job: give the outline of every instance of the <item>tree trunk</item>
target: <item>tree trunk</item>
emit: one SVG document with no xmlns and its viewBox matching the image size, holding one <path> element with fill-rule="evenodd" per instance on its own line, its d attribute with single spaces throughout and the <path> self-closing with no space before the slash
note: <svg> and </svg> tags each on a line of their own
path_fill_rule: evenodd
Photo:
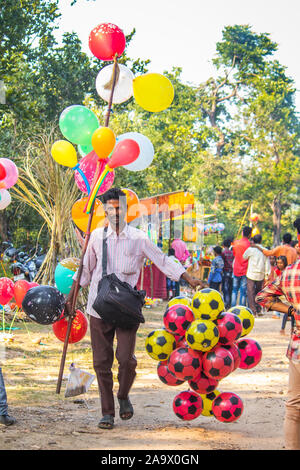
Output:
<svg viewBox="0 0 300 470">
<path fill-rule="evenodd" d="M 0 211 L 0 241 L 7 241 L 8 237 L 7 230 L 8 232 L 8 226 L 6 212 L 4 209 L 4 211 Z"/>
<path fill-rule="evenodd" d="M 279 194 L 274 197 L 274 198 L 271 205 L 273 212 L 273 245 L 277 247 L 280 243 L 281 235 L 281 195 Z"/>
</svg>

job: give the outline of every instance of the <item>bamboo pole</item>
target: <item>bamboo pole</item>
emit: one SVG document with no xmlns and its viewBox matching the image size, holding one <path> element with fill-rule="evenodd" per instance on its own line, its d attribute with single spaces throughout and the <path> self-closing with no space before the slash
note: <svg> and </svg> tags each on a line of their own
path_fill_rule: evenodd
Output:
<svg viewBox="0 0 300 470">
<path fill-rule="evenodd" d="M 84 246 L 82 251 L 78 273 L 72 297 L 72 304 L 71 311 L 69 315 L 68 324 L 61 360 L 59 373 L 56 390 L 56 393 L 59 394 L 61 389 L 62 378 L 63 374 L 67 351 L 68 345 L 72 324 L 76 314 L 75 309 L 77 298 L 80 288 L 80 280 L 83 268 L 83 261 L 84 257 L 88 244 L 90 236 L 90 230 L 94 213 L 95 199 L 90 211 L 88 222 L 87 232 L 86 233 Z M 117 62 L 117 53 L 114 58 L 114 63 L 112 75 L 112 84 L 110 96 L 108 104 L 108 108 L 105 119 L 105 127 L 108 127 L 110 117 L 111 113 L 111 108 L 113 99 L 113 95 L 116 83 L 118 67 Z M 91 192 L 98 179 L 98 165 L 95 174 L 94 183 Z"/>
</svg>

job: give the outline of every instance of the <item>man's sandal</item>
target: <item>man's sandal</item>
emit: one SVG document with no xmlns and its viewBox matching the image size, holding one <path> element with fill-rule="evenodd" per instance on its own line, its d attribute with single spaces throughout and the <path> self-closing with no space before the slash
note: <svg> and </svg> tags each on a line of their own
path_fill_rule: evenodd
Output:
<svg viewBox="0 0 300 470">
<path fill-rule="evenodd" d="M 114 426 L 114 416 L 110 415 L 104 415 L 100 421 L 99 420 L 98 426 L 99 428 L 104 429 L 112 429 Z"/>
<path fill-rule="evenodd" d="M 125 399 L 118 399 L 120 407 L 120 412 L 119 410 L 120 418 L 123 420 L 127 420 L 132 418 L 134 412 L 133 407 L 129 399 L 129 398 Z"/>
</svg>

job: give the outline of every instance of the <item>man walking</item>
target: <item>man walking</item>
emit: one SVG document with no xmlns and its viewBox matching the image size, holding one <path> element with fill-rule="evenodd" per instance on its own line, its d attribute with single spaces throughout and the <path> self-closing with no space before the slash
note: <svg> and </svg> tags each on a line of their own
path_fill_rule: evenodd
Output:
<svg viewBox="0 0 300 470">
<path fill-rule="evenodd" d="M 79 283 L 83 287 L 90 285 L 87 308 L 90 319 L 91 342 L 93 354 L 93 365 L 96 373 L 101 401 L 102 418 L 97 426 L 104 429 L 112 429 L 114 425 L 115 409 L 113 391 L 113 379 L 112 368 L 114 357 L 113 343 L 115 334 L 117 339 L 116 358 L 119 364 L 118 373 L 119 390 L 117 395 L 120 408 L 120 418 L 124 420 L 129 419 L 133 416 L 134 410 L 129 398 L 129 392 L 135 379 L 137 362 L 134 354 L 137 328 L 122 329 L 102 320 L 92 306 L 97 295 L 98 284 L 102 276 L 102 249 L 104 228 L 98 228 L 93 231 L 83 261 L 83 271 Z M 111 188 L 101 197 L 108 222 L 107 237 L 107 274 L 115 273 L 120 280 L 129 283 L 132 287 L 136 286 L 145 257 L 150 259 L 167 277 L 175 281 L 183 279 L 193 287 L 202 286 L 202 281 L 195 279 L 189 275 L 181 264 L 173 261 L 158 248 L 155 244 L 150 241 L 145 232 L 127 225 L 125 221 L 127 208 L 125 194 L 118 188 Z M 67 309 L 70 309 L 75 286 L 74 282 L 67 300 Z"/>
<path fill-rule="evenodd" d="M 250 240 L 252 228 L 247 226 L 243 228 L 243 234 L 242 238 L 234 241 L 232 245 L 233 252 L 234 256 L 233 271 L 233 283 L 231 305 L 232 307 L 236 305 L 237 301 L 238 293 L 240 294 L 239 304 L 245 306 L 247 297 L 247 281 L 246 272 L 247 274 L 248 260 L 243 259 L 243 255 L 246 249 L 250 247 Z"/>
<path fill-rule="evenodd" d="M 261 315 L 261 307 L 255 302 L 255 298 L 258 292 L 262 290 L 264 279 L 268 278 L 271 271 L 270 263 L 268 259 L 261 251 L 254 247 L 250 246 L 243 254 L 243 259 L 248 260 L 248 264 L 246 276 L 247 278 L 247 294 L 249 307 L 255 316 Z M 253 241 L 255 245 L 257 245 L 263 249 L 261 245 L 262 238 L 260 234 L 258 234 L 253 237 Z"/>
</svg>

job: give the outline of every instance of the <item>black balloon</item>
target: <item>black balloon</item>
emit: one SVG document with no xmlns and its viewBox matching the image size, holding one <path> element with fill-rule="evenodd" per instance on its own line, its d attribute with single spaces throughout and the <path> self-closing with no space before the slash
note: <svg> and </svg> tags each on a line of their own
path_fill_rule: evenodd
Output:
<svg viewBox="0 0 300 470">
<path fill-rule="evenodd" d="M 22 302 L 22 308 L 28 317 L 37 323 L 45 325 L 52 324 L 59 320 L 64 309 L 65 299 L 62 293 L 57 288 L 50 286 L 37 286 L 28 290 Z"/>
</svg>

